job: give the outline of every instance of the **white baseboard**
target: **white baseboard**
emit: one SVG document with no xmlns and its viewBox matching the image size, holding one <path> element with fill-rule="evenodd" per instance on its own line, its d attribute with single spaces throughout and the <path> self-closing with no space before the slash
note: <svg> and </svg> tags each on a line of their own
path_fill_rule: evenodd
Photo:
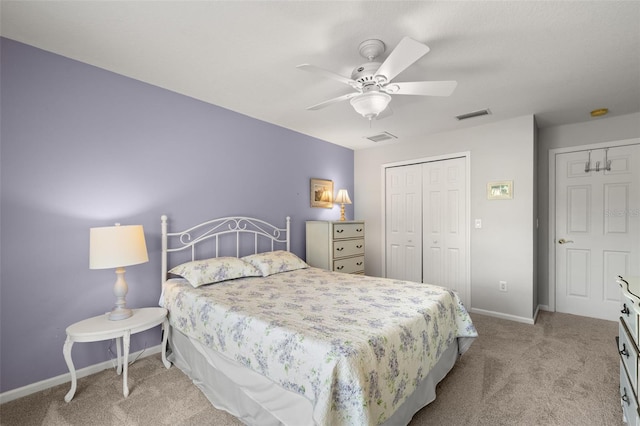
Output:
<svg viewBox="0 0 640 426">
<path fill-rule="evenodd" d="M 538 309 L 544 311 L 553 312 L 553 310 L 547 305 L 538 305 Z"/>
<path fill-rule="evenodd" d="M 512 315 L 493 311 L 484 310 L 482 309 L 472 308 L 470 313 L 475 313 L 489 316 L 519 322 L 533 325 L 535 322 L 535 315 L 533 318 L 529 318 Z"/>
<path fill-rule="evenodd" d="M 2 404 L 31 394 L 62 384 L 71 382 L 71 373 L 66 373 L 61 375 L 47 379 L 12 390 L 0 393 L 0 404 Z M 86 367 L 76 371 L 77 379 L 91 375 L 107 369 L 113 368 L 113 364 L 117 361 L 114 359 Z M 157 345 L 129 354 L 128 363 L 139 357 L 144 358 L 161 352 L 161 345 Z"/>
<path fill-rule="evenodd" d="M 533 323 L 535 324 L 538 315 L 540 310 L 540 306 L 539 304 L 536 308 L 536 309 L 533 316 Z"/>
</svg>

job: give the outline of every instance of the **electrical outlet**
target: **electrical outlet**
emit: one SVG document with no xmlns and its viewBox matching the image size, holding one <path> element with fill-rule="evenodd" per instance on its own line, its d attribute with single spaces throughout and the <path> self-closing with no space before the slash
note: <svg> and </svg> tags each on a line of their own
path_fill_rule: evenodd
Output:
<svg viewBox="0 0 640 426">
<path fill-rule="evenodd" d="M 507 292 L 507 282 L 505 281 L 499 281 L 499 290 L 503 292 Z"/>
</svg>

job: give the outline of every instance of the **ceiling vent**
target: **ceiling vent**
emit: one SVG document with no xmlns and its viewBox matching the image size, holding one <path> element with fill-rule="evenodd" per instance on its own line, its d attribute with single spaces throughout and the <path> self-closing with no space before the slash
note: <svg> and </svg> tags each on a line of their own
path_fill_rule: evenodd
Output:
<svg viewBox="0 0 640 426">
<path fill-rule="evenodd" d="M 456 117 L 459 121 L 471 118 L 476 117 L 487 115 L 490 115 L 491 113 L 489 109 L 482 109 L 484 110 L 480 110 L 456 116 Z"/>
<path fill-rule="evenodd" d="M 394 135 L 388 132 L 385 131 L 378 134 L 370 136 L 367 136 L 366 139 L 368 139 L 374 142 L 379 142 L 392 139 L 397 139 L 397 136 Z"/>
</svg>

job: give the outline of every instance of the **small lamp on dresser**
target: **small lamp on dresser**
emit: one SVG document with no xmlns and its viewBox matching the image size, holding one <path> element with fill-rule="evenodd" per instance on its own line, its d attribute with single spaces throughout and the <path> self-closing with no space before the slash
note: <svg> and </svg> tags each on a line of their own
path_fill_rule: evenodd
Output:
<svg viewBox="0 0 640 426">
<path fill-rule="evenodd" d="M 337 195 L 335 199 L 335 203 L 340 204 L 341 208 L 341 214 L 340 221 L 344 221 L 346 220 L 345 215 L 345 209 L 344 205 L 347 204 L 352 204 L 352 203 L 349 197 L 348 192 L 346 189 L 340 189 L 337 194 Z"/>
<path fill-rule="evenodd" d="M 115 268 L 117 278 L 114 287 L 114 293 L 116 297 L 115 307 L 108 315 L 109 320 L 121 320 L 131 317 L 133 311 L 127 307 L 125 298 L 128 291 L 128 287 L 125 278 L 125 266 L 129 266 L 148 262 L 148 254 L 142 225 L 121 226 L 117 223 L 115 226 L 90 228 L 90 269 L 106 269 Z"/>
</svg>

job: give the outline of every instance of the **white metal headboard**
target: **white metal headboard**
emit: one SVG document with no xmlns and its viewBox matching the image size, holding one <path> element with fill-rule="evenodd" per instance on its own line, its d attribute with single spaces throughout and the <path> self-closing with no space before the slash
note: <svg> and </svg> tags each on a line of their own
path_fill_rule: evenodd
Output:
<svg viewBox="0 0 640 426">
<path fill-rule="evenodd" d="M 270 251 L 286 247 L 286 251 L 290 251 L 290 217 L 286 216 L 286 228 L 280 228 L 259 219 L 247 217 L 229 217 L 214 219 L 201 223 L 181 232 L 168 233 L 168 219 L 167 215 L 161 215 L 162 263 L 162 273 L 161 277 L 162 285 L 167 278 L 168 266 L 168 253 L 191 249 L 191 261 L 196 260 L 196 246 L 204 241 L 213 240 L 215 244 L 211 254 L 207 254 L 207 258 L 219 256 L 219 237 L 228 234 L 235 234 L 235 256 L 240 258 L 240 234 L 253 234 L 253 254 L 258 253 L 258 245 L 260 241 L 270 241 Z M 170 240 L 176 246 L 169 249 Z"/>
</svg>

